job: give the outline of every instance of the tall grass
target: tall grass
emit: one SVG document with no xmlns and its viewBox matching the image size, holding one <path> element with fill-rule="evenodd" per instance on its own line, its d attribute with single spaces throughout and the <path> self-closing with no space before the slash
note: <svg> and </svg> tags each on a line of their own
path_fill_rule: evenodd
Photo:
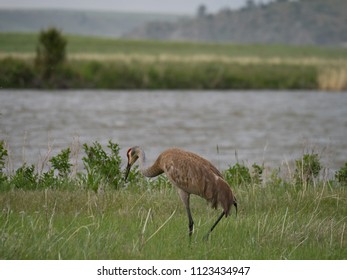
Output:
<svg viewBox="0 0 347 280">
<path fill-rule="evenodd" d="M 49 161 L 53 163 L 53 174 L 50 169 L 40 175 L 26 173 L 26 179 L 36 178 L 25 182 L 36 183 L 36 187 L 28 188 L 24 185 L 11 184 L 17 173 L 4 174 L 6 164 L 4 160 L 0 160 L 0 206 L 0 259 L 347 259 L 347 179 L 346 167 L 341 168 L 334 180 L 320 177 L 321 166 L 317 163 L 319 159 L 315 154 L 304 156 L 296 162 L 296 169 L 291 172 L 293 176 L 280 176 L 276 170 L 264 181 L 263 167 L 255 164 L 250 169 L 240 163 L 224 171 L 225 177 L 231 185 L 238 199 L 239 209 L 237 217 L 235 213 L 220 222 L 206 242 L 203 238 L 219 214 L 208 206 L 204 200 L 193 195 L 191 199 L 191 206 L 195 224 L 195 228 L 191 242 L 188 237 L 188 222 L 185 210 L 175 190 L 164 176 L 150 180 L 143 179 L 136 169 L 130 175 L 127 186 L 118 176 L 121 172 L 116 148 L 110 144 L 110 153 L 103 154 L 103 148 L 96 144 L 84 150 L 89 160 L 86 167 L 91 167 L 101 159 L 112 159 L 100 169 L 85 170 L 86 174 L 95 178 L 102 177 L 98 182 L 98 187 L 94 189 L 94 184 L 77 174 L 71 175 L 73 167 L 68 164 L 67 158 L 68 150 L 64 150 Z M 53 175 L 45 185 L 38 177 L 48 173 Z M 110 174 L 115 174 L 116 185 L 108 180 Z M 3 143 L 0 142 L 2 159 L 6 156 Z M 107 167 L 119 166 L 115 170 Z"/>
<path fill-rule="evenodd" d="M 233 215 L 227 219 L 223 219 L 207 241 L 203 241 L 203 237 L 217 217 L 217 212 L 209 208 L 201 198 L 193 197 L 191 203 L 196 228 L 190 244 L 188 237 L 188 224 L 185 210 L 175 191 L 171 188 L 155 190 L 142 185 L 124 189 L 99 193 L 84 190 L 66 191 L 54 190 L 28 191 L 16 190 L 0 193 L 0 202 L 2 206 L 0 217 L 0 259 L 7 259 L 345 259 L 347 255 L 347 215 L 346 188 L 334 188 L 326 183 L 316 188 L 311 186 L 303 190 L 298 190 L 292 186 L 283 187 L 277 186 L 234 188 L 239 201 L 240 209 L 238 216 Z"/>
<path fill-rule="evenodd" d="M 3 88 L 93 88 L 120 89 L 313 89 L 317 88 L 317 72 L 314 66 L 298 66 L 287 64 L 242 64 L 225 62 L 205 61 L 198 62 L 184 61 L 158 61 L 148 62 L 140 60 L 108 62 L 92 61 L 74 61 L 55 69 L 49 79 L 42 77 L 30 62 L 23 61 L 11 58 L 0 60 L 0 83 Z"/>
<path fill-rule="evenodd" d="M 320 89 L 325 90 L 334 90 L 339 91 L 346 90 L 347 88 L 347 68 L 339 67 L 326 67 L 319 72 L 318 79 L 318 84 Z"/>
</svg>

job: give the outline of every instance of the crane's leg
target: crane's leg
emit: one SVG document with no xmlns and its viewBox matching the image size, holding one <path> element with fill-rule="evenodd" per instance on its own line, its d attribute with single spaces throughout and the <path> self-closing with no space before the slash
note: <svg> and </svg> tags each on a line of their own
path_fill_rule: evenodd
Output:
<svg viewBox="0 0 347 280">
<path fill-rule="evenodd" d="M 187 209 L 187 213 L 189 222 L 189 236 L 190 238 L 193 232 L 194 224 L 192 217 L 191 212 L 189 207 L 185 208 Z"/>
<path fill-rule="evenodd" d="M 224 216 L 225 215 L 224 211 L 223 211 L 216 221 L 211 228 L 207 234 L 206 233 L 205 239 L 207 240 L 209 236 L 209 235 L 213 230 L 219 222 Z"/>
<path fill-rule="evenodd" d="M 191 214 L 190 207 L 190 194 L 178 188 L 177 187 L 179 195 L 182 201 L 185 206 L 187 212 L 189 224 L 189 236 L 190 238 L 193 232 L 194 224 L 194 222 Z"/>
</svg>

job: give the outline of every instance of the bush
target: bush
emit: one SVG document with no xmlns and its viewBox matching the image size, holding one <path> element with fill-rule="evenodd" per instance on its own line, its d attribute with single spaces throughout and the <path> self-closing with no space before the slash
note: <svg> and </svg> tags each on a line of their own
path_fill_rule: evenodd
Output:
<svg viewBox="0 0 347 280">
<path fill-rule="evenodd" d="M 70 148 L 66 148 L 68 149 L 63 150 L 56 156 L 51 158 L 50 161 L 52 165 L 53 168 L 58 171 L 58 176 L 62 178 L 65 178 L 70 174 L 72 165 L 73 164 L 69 163 L 70 153 Z"/>
<path fill-rule="evenodd" d="M 3 182 L 7 180 L 7 176 L 6 175 L 3 171 L 3 170 L 5 166 L 5 159 L 8 155 L 8 151 L 7 150 L 4 146 L 4 141 L 0 141 L 0 187 L 2 183 Z"/>
<path fill-rule="evenodd" d="M 94 142 L 92 146 L 85 144 L 83 146 L 86 156 L 82 158 L 83 163 L 87 174 L 79 174 L 82 181 L 88 187 L 97 192 L 98 188 L 104 185 L 110 185 L 117 189 L 120 185 L 120 183 L 123 179 L 123 175 L 121 169 L 121 158 L 119 155 L 119 146 L 111 141 L 109 141 L 108 148 L 112 151 L 108 155 L 98 142 Z"/>
<path fill-rule="evenodd" d="M 340 168 L 335 174 L 335 176 L 336 180 L 340 183 L 347 184 L 347 161 L 344 166 L 345 167 Z"/>
<path fill-rule="evenodd" d="M 27 62 L 17 59 L 10 58 L 1 59 L 0 64 L 0 88 L 24 88 L 31 87 L 35 84 L 34 79 L 35 74 L 34 73 L 34 69 Z"/>
<path fill-rule="evenodd" d="M 95 142 L 91 145 L 83 144 L 85 155 L 82 159 L 84 169 L 79 171 L 73 177 L 71 171 L 73 166 L 70 162 L 70 156 L 71 152 L 70 148 L 64 149 L 49 160 L 51 166 L 44 166 L 43 169 L 48 171 L 37 172 L 34 165 L 28 165 L 25 163 L 15 171 L 11 172 L 7 170 L 8 174 L 4 171 L 8 154 L 5 146 L 4 141 L 0 141 L 0 191 L 4 191 L 16 188 L 28 190 L 45 189 L 74 189 L 81 186 L 86 189 L 97 191 L 101 188 L 110 187 L 114 189 L 118 189 L 125 185 L 121 158 L 119 154 L 120 149 L 118 145 L 109 140 L 107 147 L 109 151 L 105 150 L 100 143 Z M 295 186 L 310 185 L 315 186 L 314 179 L 318 177 L 322 167 L 320 163 L 318 154 L 304 154 L 302 158 L 295 161 L 296 167 L 293 179 L 293 184 L 280 177 L 280 169 L 274 169 L 267 181 L 266 186 L 280 187 Z M 254 163 L 250 168 L 238 162 L 223 172 L 226 181 L 233 186 L 254 186 L 263 184 L 263 174 L 264 166 Z M 171 185 L 168 179 L 165 175 L 156 177 L 153 181 L 140 176 L 140 172 L 137 166 L 130 170 L 127 181 L 130 186 L 146 186 L 150 189 L 166 189 Z M 343 167 L 335 173 L 335 180 L 342 184 L 347 184 L 347 161 Z"/>
<path fill-rule="evenodd" d="M 242 164 L 237 163 L 233 166 L 229 166 L 229 167 L 225 172 L 224 176 L 228 183 L 235 186 L 243 184 L 246 184 L 251 183 L 251 175 L 248 167 L 247 167 Z"/>
<path fill-rule="evenodd" d="M 42 174 L 38 179 L 38 183 L 37 188 L 64 188 L 69 187 L 72 185 L 77 184 L 77 182 L 73 182 L 69 177 L 71 173 L 71 167 L 73 166 L 70 162 L 70 152 L 71 154 L 70 148 L 66 148 L 68 149 L 63 149 L 60 153 L 53 157 L 48 161 L 52 164 L 52 168 Z"/>
<path fill-rule="evenodd" d="M 39 40 L 36 51 L 36 57 L 35 62 L 36 66 L 44 78 L 49 78 L 52 74 L 55 69 L 62 65 L 65 60 L 66 52 L 65 48 L 66 48 L 67 41 L 62 35 L 60 31 L 54 28 L 49 28 L 49 29 L 41 31 L 39 35 Z"/>
<path fill-rule="evenodd" d="M 229 168 L 224 172 L 224 176 L 227 182 L 230 184 L 235 186 L 243 184 L 261 184 L 262 182 L 262 176 L 264 168 L 263 166 L 259 166 L 258 164 L 254 163 L 251 170 L 246 166 L 242 164 L 238 163 L 237 163 L 233 166 L 229 166 Z"/>
<path fill-rule="evenodd" d="M 302 158 L 295 161 L 296 168 L 294 174 L 294 176 L 296 184 L 305 184 L 312 183 L 314 178 L 318 177 L 319 174 L 321 170 L 321 166 L 318 154 L 304 154 Z"/>
<path fill-rule="evenodd" d="M 35 171 L 35 169 L 34 165 L 27 166 L 25 163 L 22 167 L 18 168 L 13 176 L 11 176 L 10 184 L 16 188 L 31 190 L 37 189 L 39 176 L 38 175 Z"/>
<path fill-rule="evenodd" d="M 264 165 L 260 166 L 258 164 L 254 163 L 252 166 L 252 180 L 254 184 L 261 184 L 262 182 L 262 177 L 264 169 Z"/>
</svg>

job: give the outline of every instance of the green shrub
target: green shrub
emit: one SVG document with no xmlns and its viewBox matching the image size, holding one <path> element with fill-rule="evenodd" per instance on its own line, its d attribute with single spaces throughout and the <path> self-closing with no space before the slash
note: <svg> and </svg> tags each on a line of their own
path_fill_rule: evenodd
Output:
<svg viewBox="0 0 347 280">
<path fill-rule="evenodd" d="M 224 172 L 224 176 L 228 183 L 235 186 L 245 184 L 261 184 L 262 182 L 262 176 L 264 168 L 263 166 L 259 166 L 258 164 L 254 163 L 251 170 L 246 166 L 243 164 L 237 163 L 233 166 L 229 166 L 229 168 Z"/>
<path fill-rule="evenodd" d="M 36 189 L 57 188 L 61 187 L 65 188 L 70 185 L 70 181 L 68 177 L 71 171 L 72 164 L 69 163 L 70 149 L 68 148 L 63 150 L 57 155 L 51 158 L 50 161 L 53 167 L 47 171 L 40 174 L 36 171 L 34 165 L 27 166 L 26 164 L 16 170 L 16 171 L 9 181 L 9 185 L 10 185 L 16 188 L 33 190 Z"/>
<path fill-rule="evenodd" d="M 70 148 L 64 149 L 49 160 L 51 166 L 44 166 L 43 169 L 48 171 L 36 172 L 34 165 L 28 165 L 25 163 L 15 171 L 4 170 L 8 153 L 5 147 L 4 141 L 0 141 L 0 190 L 4 191 L 12 189 L 23 189 L 27 190 L 46 189 L 74 189 L 82 185 L 84 188 L 96 191 L 100 188 L 109 187 L 117 189 L 125 185 L 119 146 L 111 141 L 107 144 L 108 152 L 103 148 L 100 143 L 95 142 L 91 145 L 83 144 L 85 155 L 82 159 L 84 169 L 77 172 L 73 177 L 71 171 L 73 166 L 70 162 L 70 156 L 71 152 Z M 285 181 L 280 175 L 280 169 L 273 169 L 268 178 L 265 185 L 274 187 L 283 186 L 292 186 L 292 184 L 299 186 L 315 183 L 319 183 L 321 181 L 314 181 L 319 175 L 322 168 L 318 154 L 304 154 L 302 158 L 295 161 L 296 167 L 292 181 Z M 264 166 L 254 163 L 250 168 L 241 163 L 237 162 L 235 165 L 231 166 L 223 173 L 226 180 L 231 186 L 251 186 L 263 184 L 263 176 Z M 165 189 L 171 185 L 166 176 L 160 176 L 152 180 L 148 180 L 140 174 L 138 166 L 130 170 L 127 181 L 132 186 L 145 186 L 151 189 Z M 338 182 L 342 184 L 347 184 L 347 164 L 335 173 L 335 180 L 330 183 Z"/>
<path fill-rule="evenodd" d="M 335 174 L 335 178 L 338 182 L 343 184 L 347 184 L 347 161 L 344 166 L 345 167 L 340 168 Z"/>
<path fill-rule="evenodd" d="M 294 176 L 296 184 L 305 184 L 312 183 L 314 178 L 318 177 L 322 167 L 321 166 L 318 154 L 304 154 L 302 158 L 295 161 L 295 164 L 296 168 L 294 174 Z"/>
<path fill-rule="evenodd" d="M 262 176 L 263 174 L 264 166 L 259 166 L 258 164 L 254 163 L 252 166 L 252 172 L 251 176 L 252 178 L 252 182 L 255 184 L 261 184 L 262 182 Z"/>
<path fill-rule="evenodd" d="M 62 35 L 60 31 L 54 28 L 49 28 L 49 29 L 41 31 L 39 35 L 39 40 L 36 51 L 36 55 L 35 62 L 36 66 L 44 78 L 49 78 L 57 67 L 61 66 L 65 60 L 66 52 L 66 47 L 67 41 Z"/>
<path fill-rule="evenodd" d="M 235 186 L 243 184 L 247 184 L 251 183 L 251 175 L 249 169 L 249 168 L 242 164 L 238 163 L 237 163 L 233 166 L 229 166 L 229 167 L 225 172 L 224 174 L 225 178 L 229 184 Z"/>
<path fill-rule="evenodd" d="M 38 181 L 39 177 L 36 171 L 34 165 L 27 166 L 26 164 L 23 164 L 23 166 L 17 169 L 15 173 L 10 179 L 10 183 L 13 187 L 21 189 L 29 190 L 33 190 L 38 188 Z"/>
<path fill-rule="evenodd" d="M 58 176 L 62 178 L 66 178 L 69 174 L 71 171 L 72 164 L 70 162 L 69 164 L 70 152 L 70 148 L 68 148 L 63 150 L 56 156 L 51 158 L 50 161 L 52 165 L 53 168 L 58 172 Z"/>
<path fill-rule="evenodd" d="M 1 186 L 3 182 L 7 180 L 7 178 L 6 174 L 5 174 L 3 169 L 5 168 L 6 157 L 8 156 L 8 152 L 4 145 L 4 141 L 0 141 L 0 186 Z"/>
<path fill-rule="evenodd" d="M 0 141 L 0 172 L 2 172 L 5 166 L 5 159 L 8 155 L 8 152 L 4 145 L 5 145 L 4 141 Z"/>
<path fill-rule="evenodd" d="M 21 88 L 32 87 L 35 85 L 35 81 L 34 77 L 35 75 L 33 67 L 29 66 L 31 65 L 25 61 L 9 57 L 4 59 L 0 60 L 0 88 Z"/>
<path fill-rule="evenodd" d="M 86 154 L 82 159 L 85 170 L 78 172 L 76 177 L 71 177 L 71 169 L 73 165 L 70 162 L 70 156 L 71 152 L 70 148 L 64 149 L 58 154 L 50 159 L 51 167 L 46 172 L 38 173 L 33 164 L 29 166 L 25 163 L 10 176 L 6 176 L 3 172 L 3 168 L 5 164 L 5 158 L 7 155 L 7 151 L 4 147 L 4 142 L 0 140 L 0 186 L 2 190 L 13 188 L 27 189 L 28 190 L 54 188 L 72 188 L 82 184 L 87 188 L 97 191 L 100 187 L 107 186 L 111 186 L 118 189 L 123 183 L 123 173 L 121 169 L 121 158 L 119 155 L 119 145 L 109 141 L 108 146 L 110 153 L 107 153 L 97 141 L 91 146 L 84 144 L 83 147 Z M 139 172 L 135 167 L 130 173 L 128 177 L 130 182 L 134 182 L 138 181 L 139 176 Z"/>
<path fill-rule="evenodd" d="M 83 146 L 86 156 L 82 158 L 86 173 L 79 174 L 82 181 L 87 187 L 97 191 L 99 187 L 105 185 L 109 185 L 115 188 L 118 188 L 123 180 L 123 174 L 121 170 L 121 158 L 119 155 L 119 146 L 111 141 L 109 141 L 108 147 L 112 153 L 109 154 L 108 155 L 99 142 L 94 142 L 92 146 L 85 144 Z"/>
</svg>

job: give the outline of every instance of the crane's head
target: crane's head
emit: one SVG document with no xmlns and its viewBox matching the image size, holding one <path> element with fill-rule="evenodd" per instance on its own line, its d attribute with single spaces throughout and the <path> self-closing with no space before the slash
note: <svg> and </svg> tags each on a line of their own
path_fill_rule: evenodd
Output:
<svg viewBox="0 0 347 280">
<path fill-rule="evenodd" d="M 127 155 L 128 161 L 125 173 L 125 181 L 126 181 L 129 174 L 130 170 L 132 166 L 137 160 L 139 157 L 140 150 L 139 147 L 135 146 L 136 147 L 129 148 L 127 152 Z"/>
</svg>

